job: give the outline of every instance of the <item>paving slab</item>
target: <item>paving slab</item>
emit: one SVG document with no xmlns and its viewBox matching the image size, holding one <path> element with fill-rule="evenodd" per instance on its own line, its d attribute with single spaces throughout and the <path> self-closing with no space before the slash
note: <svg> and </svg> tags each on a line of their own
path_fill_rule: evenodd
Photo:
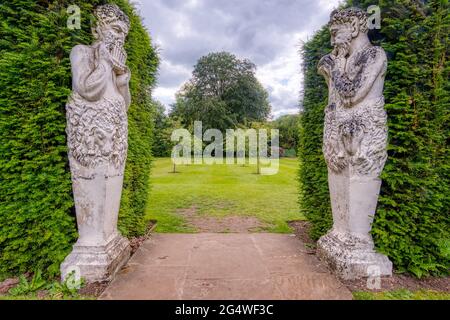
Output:
<svg viewBox="0 0 450 320">
<path fill-rule="evenodd" d="M 352 299 L 352 293 L 314 256 L 310 255 L 301 241 L 293 235 L 279 234 L 213 234 L 154 234 L 144 243 L 99 298 L 106 300 L 273 300 L 339 300 Z"/>
</svg>

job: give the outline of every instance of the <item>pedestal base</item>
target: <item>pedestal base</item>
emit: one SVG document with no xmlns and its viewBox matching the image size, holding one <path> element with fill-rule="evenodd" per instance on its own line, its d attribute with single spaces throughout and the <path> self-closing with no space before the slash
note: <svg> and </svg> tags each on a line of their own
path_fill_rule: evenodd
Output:
<svg viewBox="0 0 450 320">
<path fill-rule="evenodd" d="M 319 258 L 328 263 L 330 267 L 336 274 L 340 278 L 344 280 L 351 280 L 372 277 L 392 276 L 392 262 L 386 256 L 374 251 L 372 241 L 368 240 L 364 240 L 347 234 L 339 234 L 332 231 L 323 237 L 318 241 L 317 248 Z"/>
<path fill-rule="evenodd" d="M 129 260 L 131 253 L 131 248 L 128 240 L 123 237 L 118 235 L 105 246 L 83 246 L 75 244 L 72 252 L 64 261 L 61 266 L 62 279 L 65 280 L 67 276 L 74 272 L 76 277 L 80 277 L 89 283 L 97 282 L 110 281 L 118 270 Z"/>
</svg>

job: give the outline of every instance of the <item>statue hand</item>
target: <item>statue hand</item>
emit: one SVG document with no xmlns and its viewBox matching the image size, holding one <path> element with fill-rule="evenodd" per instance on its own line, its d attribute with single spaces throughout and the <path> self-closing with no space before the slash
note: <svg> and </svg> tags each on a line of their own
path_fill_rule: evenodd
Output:
<svg viewBox="0 0 450 320">
<path fill-rule="evenodd" d="M 106 45 L 107 44 L 101 43 L 98 48 L 97 51 L 97 58 L 98 62 L 103 61 L 107 63 L 108 65 L 112 66 L 113 64 L 112 57 L 110 52 Z"/>
<path fill-rule="evenodd" d="M 321 58 L 321 60 L 319 62 L 319 66 L 323 66 L 330 67 L 334 65 L 334 63 L 335 57 L 330 54 L 327 55 Z"/>
<path fill-rule="evenodd" d="M 320 73 L 325 76 L 329 77 L 331 74 L 331 70 L 333 69 L 335 62 L 335 58 L 333 55 L 329 54 L 325 56 L 319 61 L 318 67 L 319 73 Z"/>
<path fill-rule="evenodd" d="M 347 60 L 348 50 L 343 46 L 335 46 L 331 55 L 333 56 L 335 61 L 334 68 L 336 70 L 340 72 L 341 73 L 345 73 L 345 69 Z"/>
<path fill-rule="evenodd" d="M 352 105 L 353 103 L 351 98 L 342 98 L 342 104 L 345 108 L 349 108 L 353 106 Z"/>
<path fill-rule="evenodd" d="M 126 66 L 124 67 L 126 68 L 125 71 L 122 73 L 117 75 L 117 86 L 120 87 L 127 86 L 129 83 L 131 77 L 131 73 L 128 67 Z"/>
<path fill-rule="evenodd" d="M 127 59 L 127 55 L 125 51 L 122 47 L 118 46 L 115 46 L 112 51 L 111 54 L 113 65 L 113 67 L 116 73 L 120 75 L 123 74 L 127 73 L 129 70 L 125 64 Z"/>
</svg>

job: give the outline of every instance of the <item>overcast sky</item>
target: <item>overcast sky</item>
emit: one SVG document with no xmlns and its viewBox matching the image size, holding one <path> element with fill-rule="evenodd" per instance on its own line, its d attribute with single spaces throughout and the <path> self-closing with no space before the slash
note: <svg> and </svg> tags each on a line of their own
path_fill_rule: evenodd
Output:
<svg viewBox="0 0 450 320">
<path fill-rule="evenodd" d="M 298 52 L 299 44 L 309 38 L 323 25 L 328 22 L 330 12 L 338 5 L 339 0 L 138 0 L 139 8 L 155 44 L 160 48 L 161 62 L 157 87 L 154 92 L 153 97 L 167 106 L 174 102 L 176 93 L 182 84 L 190 78 L 196 61 L 202 56 L 211 52 L 228 51 L 242 58 L 248 58 L 257 65 L 257 77 L 269 93 L 273 116 L 298 112 L 298 100 L 302 82 L 300 66 L 301 62 Z"/>
</svg>

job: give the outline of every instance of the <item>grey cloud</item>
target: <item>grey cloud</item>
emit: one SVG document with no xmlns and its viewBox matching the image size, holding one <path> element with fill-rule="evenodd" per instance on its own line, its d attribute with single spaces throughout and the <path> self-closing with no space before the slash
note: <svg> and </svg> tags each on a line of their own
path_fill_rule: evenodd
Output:
<svg viewBox="0 0 450 320">
<path fill-rule="evenodd" d="M 190 71 L 201 56 L 214 51 L 229 51 L 241 57 L 250 59 L 261 68 L 277 59 L 283 58 L 292 48 L 293 38 L 300 33 L 312 34 L 314 30 L 326 22 L 329 14 L 328 9 L 324 9 L 324 0 L 168 0 L 141 0 L 141 14 L 154 40 L 161 45 L 161 51 L 162 59 L 167 62 L 166 67 L 161 68 L 159 83 L 162 87 L 178 87 L 190 77 L 184 72 L 179 71 L 183 68 Z M 291 96 L 281 97 L 271 95 L 271 100 L 274 110 L 280 110 L 297 105 L 299 87 L 296 92 L 292 92 Z M 276 85 L 286 86 L 286 81 L 280 80 Z M 299 70 L 292 70 L 293 74 Z"/>
<path fill-rule="evenodd" d="M 164 87 L 175 87 L 179 85 L 180 83 L 180 79 L 184 79 L 186 76 L 190 76 L 184 70 L 180 70 L 181 67 L 182 69 L 182 65 L 175 66 L 167 65 L 163 65 L 159 73 L 158 80 L 158 85 Z"/>
</svg>

